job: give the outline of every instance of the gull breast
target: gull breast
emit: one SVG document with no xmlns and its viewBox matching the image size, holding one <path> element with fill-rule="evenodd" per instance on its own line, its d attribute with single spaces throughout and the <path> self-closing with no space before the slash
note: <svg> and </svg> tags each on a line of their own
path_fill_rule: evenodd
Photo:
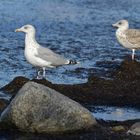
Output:
<svg viewBox="0 0 140 140">
<path fill-rule="evenodd" d="M 38 57 L 37 58 L 38 51 L 37 53 L 37 48 L 33 47 L 28 47 L 26 48 L 25 49 L 25 56 L 26 60 L 34 66 L 37 67 L 47 67 L 48 65 L 48 68 L 50 64 L 51 66 L 51 63 L 50 62 L 46 62 L 46 61 Z"/>
<path fill-rule="evenodd" d="M 120 44 L 124 47 L 130 49 L 134 49 L 135 47 L 135 45 L 130 43 L 127 38 L 127 37 L 125 33 L 121 31 L 117 31 L 116 34 L 117 39 Z"/>
</svg>

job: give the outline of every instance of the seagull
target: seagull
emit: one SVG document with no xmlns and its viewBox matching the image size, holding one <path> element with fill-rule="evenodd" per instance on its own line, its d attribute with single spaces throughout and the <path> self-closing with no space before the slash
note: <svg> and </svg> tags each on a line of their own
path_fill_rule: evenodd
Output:
<svg viewBox="0 0 140 140">
<path fill-rule="evenodd" d="M 25 25 L 20 28 L 16 29 L 15 32 L 21 32 L 25 33 L 25 49 L 24 54 L 27 61 L 34 66 L 43 70 L 43 73 L 42 78 L 45 78 L 46 76 L 46 68 L 53 68 L 64 65 L 75 64 L 79 63 L 74 60 L 70 60 L 65 58 L 49 49 L 42 46 L 37 42 L 35 37 L 36 33 L 36 30 L 34 26 L 32 25 Z M 40 69 L 37 74 L 37 79 L 40 79 L 40 71 L 41 73 Z"/>
<path fill-rule="evenodd" d="M 129 29 L 129 24 L 127 20 L 121 20 L 116 23 L 111 25 L 114 27 L 118 28 L 116 32 L 116 37 L 118 41 L 122 46 L 131 50 L 132 50 L 132 60 L 134 60 L 135 56 L 135 51 L 136 49 L 140 49 L 140 30 L 138 29 Z"/>
</svg>

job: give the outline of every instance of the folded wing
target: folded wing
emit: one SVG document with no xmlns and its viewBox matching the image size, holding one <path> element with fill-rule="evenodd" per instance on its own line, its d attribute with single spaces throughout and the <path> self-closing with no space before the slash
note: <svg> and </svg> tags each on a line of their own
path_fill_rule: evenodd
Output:
<svg viewBox="0 0 140 140">
<path fill-rule="evenodd" d="M 38 54 L 35 56 L 38 57 L 48 62 L 51 62 L 51 65 L 54 66 L 59 66 L 64 65 L 69 63 L 69 60 L 65 59 L 65 58 L 58 54 L 57 54 L 51 50 L 47 48 L 45 48 L 41 46 L 40 46 L 37 51 L 38 51 Z"/>
<path fill-rule="evenodd" d="M 126 38 L 128 41 L 129 42 L 134 45 L 136 45 L 140 47 L 140 30 L 136 29 L 129 29 L 125 31 Z"/>
</svg>

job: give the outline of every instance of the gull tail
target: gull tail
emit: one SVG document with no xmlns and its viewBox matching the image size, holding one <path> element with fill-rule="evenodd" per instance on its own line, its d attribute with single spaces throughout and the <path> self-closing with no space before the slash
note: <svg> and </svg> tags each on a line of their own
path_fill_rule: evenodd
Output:
<svg viewBox="0 0 140 140">
<path fill-rule="evenodd" d="M 72 65 L 81 63 L 79 62 L 78 62 L 75 60 L 68 60 L 68 64 L 72 64 Z"/>
</svg>

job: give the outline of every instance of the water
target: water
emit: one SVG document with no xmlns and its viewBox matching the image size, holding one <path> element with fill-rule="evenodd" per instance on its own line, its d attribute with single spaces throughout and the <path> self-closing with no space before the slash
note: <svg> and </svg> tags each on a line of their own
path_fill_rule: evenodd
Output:
<svg viewBox="0 0 140 140">
<path fill-rule="evenodd" d="M 82 63 L 75 66 L 68 66 L 62 67 L 55 69 L 49 69 L 47 72 L 47 78 L 54 83 L 63 83 L 67 84 L 80 83 L 86 82 L 88 75 L 92 73 L 102 76 L 106 76 L 107 72 L 113 68 L 116 68 L 122 60 L 126 57 L 130 57 L 131 53 L 130 51 L 121 47 L 117 42 L 115 36 L 115 30 L 111 27 L 112 23 L 124 18 L 129 20 L 131 27 L 140 28 L 140 14 L 139 16 L 140 11 L 139 7 L 140 1 L 138 0 L 118 0 L 114 1 L 110 0 L 79 0 L 36 0 L 11 0 L 0 1 L 0 57 L 1 55 L 0 66 L 1 71 L 0 74 L 0 87 L 8 83 L 15 77 L 20 75 L 32 78 L 34 77 L 36 73 L 34 68 L 29 64 L 26 61 L 24 57 L 24 33 L 15 33 L 14 30 L 20 27 L 25 24 L 32 24 L 36 26 L 37 30 L 37 40 L 44 46 L 50 48 L 56 52 L 68 58 L 76 59 Z M 140 58 L 140 54 L 138 50 L 137 53 L 138 59 Z"/>
<path fill-rule="evenodd" d="M 5 99 L 3 100 L 9 101 L 10 100 L 12 96 L 6 93 L 6 94 L 1 91 L 0 92 L 0 99 Z"/>
<path fill-rule="evenodd" d="M 27 63 L 24 57 L 24 33 L 15 33 L 14 30 L 25 24 L 33 24 L 37 29 L 37 35 L 36 37 L 40 44 L 51 49 L 60 54 L 68 58 L 75 59 L 81 63 L 73 66 L 66 66 L 55 69 L 47 69 L 47 79 L 54 83 L 62 83 L 69 84 L 82 83 L 87 81 L 88 76 L 92 73 L 103 77 L 107 77 L 110 71 L 119 65 L 125 57 L 131 57 L 131 51 L 123 48 L 117 42 L 115 36 L 115 29 L 113 29 L 111 25 L 115 22 L 121 19 L 127 19 L 130 23 L 130 27 L 140 28 L 140 7 L 139 9 L 140 1 L 138 0 L 70 0 L 11 0 L 0 0 L 0 57 L 1 55 L 0 64 L 0 87 L 10 82 L 14 78 L 18 76 L 25 76 L 32 79 L 36 73 L 35 69 L 31 65 Z M 132 108 L 103 107 L 100 106 L 96 107 L 92 106 L 89 108 L 97 118 L 103 118 L 106 120 L 116 120 L 135 119 L 140 115 L 139 110 Z M 2 93 L 1 93 L 0 98 L 10 99 Z M 137 51 L 137 60 L 140 60 L 140 51 Z M 118 115 L 111 114 L 116 111 Z M 8 139 L 4 133 L 4 139 Z"/>
<path fill-rule="evenodd" d="M 140 119 L 140 109 L 136 108 L 138 109 L 130 107 L 114 107 L 110 106 L 112 107 L 108 106 L 88 106 L 89 109 L 97 119 L 101 119 L 107 121 L 124 121 L 129 120 Z"/>
</svg>

